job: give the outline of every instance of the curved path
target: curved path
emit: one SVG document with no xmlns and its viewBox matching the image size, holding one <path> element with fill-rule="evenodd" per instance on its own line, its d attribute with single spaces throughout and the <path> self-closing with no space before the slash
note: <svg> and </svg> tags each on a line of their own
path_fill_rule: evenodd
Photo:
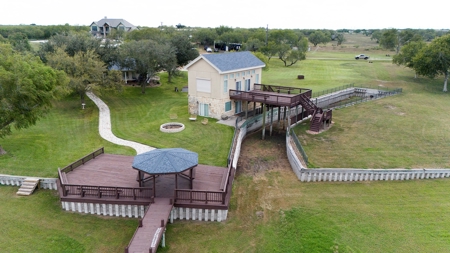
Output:
<svg viewBox="0 0 450 253">
<path fill-rule="evenodd" d="M 156 148 L 150 146 L 135 142 L 122 139 L 117 137 L 112 133 L 111 128 L 110 111 L 107 105 L 99 98 L 91 92 L 86 92 L 86 95 L 96 104 L 99 109 L 99 132 L 101 137 L 106 140 L 118 145 L 127 146 L 135 149 L 138 154 L 153 150 Z"/>
</svg>

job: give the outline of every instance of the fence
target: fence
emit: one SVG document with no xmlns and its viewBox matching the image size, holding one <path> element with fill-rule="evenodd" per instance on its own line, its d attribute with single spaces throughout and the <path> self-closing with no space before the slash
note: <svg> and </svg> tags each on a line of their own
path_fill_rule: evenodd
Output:
<svg viewBox="0 0 450 253">
<path fill-rule="evenodd" d="M 291 131 L 290 135 L 292 139 L 295 144 L 297 149 L 300 153 L 302 156 L 302 157 L 306 164 L 308 163 L 308 157 L 301 144 L 297 136 L 292 128 L 291 127 L 290 133 Z M 289 132 L 287 132 L 287 137 L 289 137 Z"/>
<path fill-rule="evenodd" d="M 347 89 L 355 87 L 354 86 L 354 84 L 349 84 L 345 85 L 334 88 L 321 91 L 315 92 L 312 93 L 312 97 L 314 98 L 322 96 L 328 94 L 334 93 L 338 91 Z"/>
<path fill-rule="evenodd" d="M 320 99 L 320 100 L 316 98 L 316 103 L 319 104 L 318 106 L 324 109 L 328 109 L 341 108 L 355 105 L 361 103 L 394 95 L 402 93 L 402 89 L 400 88 L 388 91 L 382 91 L 380 90 L 375 93 L 367 93 L 362 91 L 367 89 L 354 88 L 352 92 L 349 92 L 335 96 L 331 96 L 325 99 Z"/>
</svg>

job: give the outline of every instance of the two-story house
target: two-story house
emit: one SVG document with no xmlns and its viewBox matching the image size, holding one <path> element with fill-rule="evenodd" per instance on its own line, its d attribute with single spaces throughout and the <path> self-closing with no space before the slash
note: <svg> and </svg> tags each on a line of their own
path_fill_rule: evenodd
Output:
<svg viewBox="0 0 450 253">
<path fill-rule="evenodd" d="M 99 37 L 106 37 L 113 29 L 120 30 L 127 32 L 134 30 L 138 28 L 127 21 L 123 19 L 109 19 L 106 17 L 96 22 L 92 22 L 90 26 L 90 30 L 92 35 Z"/>
<path fill-rule="evenodd" d="M 189 113 L 219 119 L 223 116 L 230 116 L 244 111 L 242 101 L 234 101 L 230 99 L 229 94 L 230 89 L 234 90 L 249 91 L 254 89 L 254 84 L 261 82 L 262 69 L 266 65 L 249 51 L 243 51 L 243 52 L 202 54 L 184 67 L 188 70 L 188 103 Z"/>
</svg>

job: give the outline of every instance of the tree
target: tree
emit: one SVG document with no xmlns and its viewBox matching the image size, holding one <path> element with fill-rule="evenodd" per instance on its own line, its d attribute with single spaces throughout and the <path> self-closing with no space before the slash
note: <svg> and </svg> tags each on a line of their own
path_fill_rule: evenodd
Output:
<svg viewBox="0 0 450 253">
<path fill-rule="evenodd" d="M 23 51 L 21 52 L 27 51 L 31 51 L 31 46 L 28 40 L 28 38 L 26 34 L 19 32 L 15 32 L 17 33 L 12 33 L 12 34 L 8 36 L 8 39 L 11 44 L 16 51 Z"/>
<path fill-rule="evenodd" d="M 326 32 L 318 31 L 314 31 L 316 32 L 311 33 L 308 38 L 311 43 L 315 46 L 316 46 L 321 43 L 325 44 L 329 42 L 331 40 L 331 36 Z"/>
<path fill-rule="evenodd" d="M 395 49 L 399 42 L 398 39 L 398 34 L 397 29 L 388 29 L 390 30 L 385 30 L 382 34 L 380 38 L 380 45 L 386 49 L 392 50 Z"/>
<path fill-rule="evenodd" d="M 142 92 L 144 95 L 146 86 L 153 77 L 155 77 L 158 72 L 162 70 L 162 66 L 158 60 L 158 45 L 155 41 L 151 40 L 140 40 L 138 41 L 133 41 L 127 42 L 122 45 L 120 49 L 120 61 L 119 65 L 124 68 L 127 68 L 135 70 L 139 76 L 138 81 L 142 89 Z"/>
<path fill-rule="evenodd" d="M 264 62 L 265 66 L 264 68 L 263 66 L 263 71 L 267 71 L 269 70 L 269 66 L 268 62 L 269 62 L 266 56 L 260 52 L 253 52 L 252 54 L 254 55 L 263 62 Z"/>
<path fill-rule="evenodd" d="M 121 75 L 120 71 L 108 71 L 105 64 L 100 60 L 98 55 L 92 50 L 76 52 L 74 56 L 70 56 L 62 46 L 53 53 L 49 53 L 47 57 L 48 61 L 47 63 L 55 69 L 62 70 L 67 74 L 70 80 L 69 83 L 69 88 L 74 92 L 78 93 L 82 103 L 84 103 L 85 93 L 92 90 L 111 89 L 120 89 L 121 87 L 120 83 Z"/>
<path fill-rule="evenodd" d="M 400 53 L 393 56 L 393 63 L 397 64 L 398 65 L 403 65 L 409 68 L 415 69 L 414 68 L 414 63 L 413 58 L 427 45 L 422 41 L 414 41 L 402 47 Z M 417 73 L 416 71 L 415 78 L 417 78 Z"/>
<path fill-rule="evenodd" d="M 198 57 L 199 53 L 197 49 L 195 49 L 189 37 L 184 35 L 175 35 L 171 40 L 172 45 L 176 48 L 176 54 L 177 64 L 179 67 L 184 66 L 192 60 Z"/>
<path fill-rule="evenodd" d="M 194 40 L 198 42 L 202 45 L 211 45 L 213 44 L 215 39 L 218 38 L 218 35 L 215 29 L 207 28 L 199 28 L 194 31 L 193 36 Z"/>
<path fill-rule="evenodd" d="M 340 33 L 336 35 L 337 44 L 338 46 L 342 44 L 342 43 L 346 41 L 343 33 Z"/>
<path fill-rule="evenodd" d="M 255 38 L 251 38 L 246 42 L 244 46 L 245 46 L 245 50 L 251 51 L 253 52 L 258 51 L 258 49 L 262 47 L 264 44 L 264 42 L 260 41 L 261 40 Z"/>
<path fill-rule="evenodd" d="M 268 45 L 261 47 L 260 52 L 266 56 L 269 62 L 273 56 L 277 54 L 277 45 L 274 41 L 270 41 L 269 43 L 268 41 Z"/>
<path fill-rule="evenodd" d="M 21 129 L 34 125 L 48 110 L 52 105 L 51 101 L 64 91 L 64 87 L 67 83 L 67 79 L 64 72 L 55 70 L 50 67 L 44 65 L 39 58 L 28 54 L 22 54 L 14 51 L 11 45 L 5 44 L 0 44 L 0 139 L 11 133 L 12 128 Z"/>
<path fill-rule="evenodd" d="M 306 57 L 306 53 L 308 45 L 308 41 L 305 37 L 301 42 L 297 43 L 298 45 L 292 49 L 289 45 L 285 44 L 281 44 L 276 46 L 279 59 L 284 63 L 285 67 L 291 66 L 296 63 L 300 60 L 304 60 Z"/>
<path fill-rule="evenodd" d="M 439 75 L 444 75 L 444 84 L 443 91 L 447 93 L 447 83 L 449 75 L 450 61 L 450 34 L 445 36 L 438 38 L 434 40 L 428 45 L 421 50 L 413 59 L 414 65 L 414 69 L 418 74 L 434 78 Z"/>
</svg>

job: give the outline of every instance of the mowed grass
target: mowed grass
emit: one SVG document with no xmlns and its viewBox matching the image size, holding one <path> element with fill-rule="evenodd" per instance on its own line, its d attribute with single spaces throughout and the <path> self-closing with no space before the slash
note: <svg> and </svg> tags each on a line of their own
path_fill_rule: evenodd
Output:
<svg viewBox="0 0 450 253">
<path fill-rule="evenodd" d="M 238 175 L 234 183 L 233 194 L 227 221 L 220 223 L 210 222 L 178 221 L 168 226 L 166 237 L 168 247 L 160 252 L 354 252 L 447 252 L 450 247 L 449 233 L 450 221 L 448 195 L 450 185 L 448 180 L 418 180 L 412 181 L 300 183 L 290 168 L 287 159 L 276 159 L 286 155 L 283 136 L 267 137 L 265 141 L 260 141 L 260 132 L 245 139 L 243 149 L 245 161 L 241 160 L 238 166 Z M 265 155 L 276 158 L 263 159 Z"/>
<path fill-rule="evenodd" d="M 112 129 L 113 133 L 121 138 L 138 142 L 159 148 L 181 147 L 199 153 L 199 163 L 220 166 L 226 166 L 228 152 L 233 134 L 233 128 L 225 125 L 215 124 L 216 120 L 210 119 L 208 125 L 202 125 L 200 116 L 196 122 L 188 121 L 187 98 L 187 93 L 174 92 L 174 87 L 178 86 L 180 90 L 185 84 L 186 75 L 175 79 L 171 84 L 167 84 L 167 75 L 163 74 L 161 79 L 163 84 L 159 87 L 147 88 L 146 93 L 142 95 L 140 87 L 125 86 L 121 92 L 104 94 L 100 97 L 105 100 L 111 111 Z M 63 167 L 97 149 L 104 146 L 106 153 L 129 155 L 136 155 L 135 150 L 130 148 L 113 144 L 101 138 L 98 132 L 98 108 L 89 98 L 85 100 L 86 105 L 84 110 L 81 109 L 81 102 L 79 96 L 70 96 L 59 101 L 54 101 L 54 106 L 46 117 L 38 121 L 36 125 L 29 128 L 17 131 L 1 140 L 0 144 L 8 153 L 0 157 L 0 174 L 48 177 L 57 177 L 57 167 Z M 181 132 L 172 134 L 163 133 L 159 131 L 160 125 L 172 121 L 180 122 L 185 124 L 185 130 Z M 176 114 L 178 118 L 173 120 L 169 118 L 171 114 Z"/>
<path fill-rule="evenodd" d="M 59 201 L 59 197 L 55 191 L 47 190 L 38 190 L 32 196 L 22 197 L 15 195 L 19 187 L 0 186 L 0 215 L 1 219 L 0 246 L 0 252 L 40 252 L 44 253 L 59 252 L 81 253 L 86 252 L 123 252 L 138 225 L 138 219 L 111 217 L 73 213 L 62 210 Z"/>
<path fill-rule="evenodd" d="M 450 247 L 448 194 L 450 186 L 447 180 L 425 180 L 393 182 L 300 183 L 287 163 L 283 136 L 268 137 L 262 142 L 258 133 L 245 139 L 236 177 L 227 221 L 221 223 L 213 222 L 176 221 L 168 226 L 166 236 L 167 248 L 157 250 L 163 252 L 447 252 Z M 301 126 L 297 130 L 313 166 L 332 167 L 340 162 L 342 167 L 412 167 L 425 165 L 448 168 L 444 153 L 448 148 L 447 128 L 445 122 L 448 96 L 441 92 L 443 81 L 424 78 L 415 79 L 411 71 L 382 60 L 372 62 L 353 60 L 354 54 L 371 53 L 376 44 L 356 35 L 351 42 L 367 46 L 368 51 L 361 47 L 357 49 L 350 44 L 337 50 L 328 45 L 308 54 L 308 59 L 288 68 L 283 67 L 275 57 L 270 62 L 270 72 L 263 72 L 262 83 L 310 88 L 319 91 L 351 83 L 374 87 L 403 88 L 404 94 L 335 111 L 333 115 L 335 124 L 328 132 L 314 136 L 306 135 Z M 0 187 L 1 200 L 0 211 L 3 223 L 10 233 L 0 235 L 0 249 L 10 252 L 67 252 L 61 249 L 75 248 L 74 252 L 123 252 L 137 225 L 136 219 L 109 218 L 69 213 L 61 210 L 58 198 L 52 191 L 38 191 L 30 197 L 15 197 L 17 187 Z M 184 79 L 176 79 L 174 84 L 165 84 L 160 87 L 148 88 L 146 94 L 140 94 L 140 88 L 126 87 L 122 94 L 108 94 L 101 96 L 111 108 L 114 133 L 120 137 L 159 147 L 172 147 L 177 144 L 211 145 L 221 138 L 214 135 L 224 133 L 211 129 L 215 124 L 202 125 L 197 122 L 187 122 L 187 93 L 175 93 L 172 88 L 185 86 Z M 69 107 L 61 111 L 58 107 L 36 126 L 13 134 L 1 142 L 8 152 L 18 142 L 13 154 L 9 153 L 9 159 L 20 156 L 15 165 L 25 166 L 29 175 L 41 173 L 43 166 L 32 166 L 54 159 L 62 160 L 54 164 L 71 162 L 70 154 L 78 158 L 85 154 L 84 149 L 95 149 L 99 145 L 105 145 L 109 153 L 134 154 L 134 150 L 122 148 L 102 141 L 97 132 L 97 111 L 92 102 L 87 101 L 87 110 L 81 111 L 77 96 L 59 102 Z M 48 152 L 42 162 L 35 159 L 24 160 L 33 149 L 17 140 L 29 136 L 33 140 L 40 140 L 50 150 L 54 148 L 68 153 L 59 158 Z M 160 124 L 170 120 L 170 114 L 178 114 L 178 121 L 187 124 L 185 132 L 192 137 L 158 134 Z M 228 145 L 218 154 L 209 155 L 218 158 L 212 164 L 221 164 L 228 151 Z M 43 226 L 51 227 L 55 234 L 50 234 L 35 230 Z M 15 168 L 1 157 L 0 162 L 1 167 Z M 200 159 L 209 164 L 209 158 L 201 158 L 207 152 L 196 146 L 200 151 Z M 24 241 L 11 238 L 20 232 L 25 235 Z M 305 80 L 296 80 L 297 74 L 305 74 Z M 227 128 L 225 133 L 231 141 L 232 131 Z M 76 235 L 61 237 L 67 230 Z M 190 123 L 199 124 L 190 133 Z M 70 135 L 60 141 L 60 132 Z M 210 130 L 209 136 L 197 133 Z M 376 51 L 381 57 L 388 52 Z M 98 230 L 105 238 L 94 234 Z M 57 131 L 56 136 L 47 132 Z M 66 128 L 54 127 L 66 124 Z"/>
</svg>

